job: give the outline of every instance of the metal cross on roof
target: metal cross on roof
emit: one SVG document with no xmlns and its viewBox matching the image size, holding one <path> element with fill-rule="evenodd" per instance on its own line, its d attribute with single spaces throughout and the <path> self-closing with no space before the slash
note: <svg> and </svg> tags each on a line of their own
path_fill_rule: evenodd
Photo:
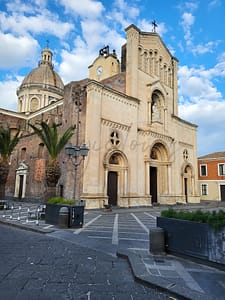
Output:
<svg viewBox="0 0 225 300">
<path fill-rule="evenodd" d="M 158 27 L 158 26 L 155 20 L 152 22 L 153 28 L 153 30 L 151 31 L 156 32 L 156 27 Z"/>
</svg>

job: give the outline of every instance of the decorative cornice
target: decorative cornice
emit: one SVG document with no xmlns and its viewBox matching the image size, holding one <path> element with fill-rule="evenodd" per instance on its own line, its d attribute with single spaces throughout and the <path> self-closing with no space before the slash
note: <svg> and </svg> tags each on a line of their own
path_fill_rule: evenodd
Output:
<svg viewBox="0 0 225 300">
<path fill-rule="evenodd" d="M 138 132 L 140 135 L 147 136 L 152 136 L 154 138 L 159 139 L 170 142 L 174 142 L 174 138 L 173 138 L 169 136 L 164 135 L 150 130 L 147 130 L 138 128 Z"/>
<path fill-rule="evenodd" d="M 131 127 L 131 125 L 126 125 L 121 123 L 110 121 L 112 120 L 106 120 L 108 119 L 101 118 L 102 124 L 106 126 L 108 126 L 112 128 L 121 130 L 125 131 L 129 131 Z"/>
<path fill-rule="evenodd" d="M 117 100 L 115 101 L 121 102 L 127 105 L 133 106 L 134 107 L 138 107 L 138 105 L 140 102 L 140 100 L 136 98 L 132 97 L 120 92 L 113 89 L 96 81 L 92 80 L 87 84 L 87 92 L 88 92 L 93 90 L 103 94 L 101 95 L 106 96 L 107 96 L 112 99 Z"/>
<path fill-rule="evenodd" d="M 59 100 L 56 101 L 56 102 L 49 104 L 49 105 L 42 108 L 34 112 L 25 113 L 21 113 L 7 110 L 3 109 L 0 109 L 0 114 L 8 115 L 14 117 L 26 120 L 29 120 L 37 116 L 52 110 L 55 109 L 55 108 L 63 105 L 63 99 Z"/>
<path fill-rule="evenodd" d="M 188 143 L 183 142 L 179 142 L 180 145 L 187 148 L 192 149 L 193 149 L 193 145 L 192 145 Z"/>
<path fill-rule="evenodd" d="M 197 128 L 198 126 L 198 125 L 191 123 L 182 119 L 177 116 L 172 114 L 172 118 L 173 118 L 178 121 L 191 126 Z"/>
</svg>

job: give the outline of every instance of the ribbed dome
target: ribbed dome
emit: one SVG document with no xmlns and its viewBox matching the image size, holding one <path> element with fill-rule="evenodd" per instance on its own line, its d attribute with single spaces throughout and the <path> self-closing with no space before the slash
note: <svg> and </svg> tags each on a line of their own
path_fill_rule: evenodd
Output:
<svg viewBox="0 0 225 300">
<path fill-rule="evenodd" d="M 39 67 L 31 71 L 24 79 L 22 83 L 20 88 L 21 88 L 36 84 L 41 84 L 42 86 L 47 85 L 56 87 L 62 89 L 64 88 L 64 85 L 61 79 L 57 73 L 48 65 L 40 65 Z"/>
<path fill-rule="evenodd" d="M 61 90 L 65 89 L 64 88 L 64 85 L 61 79 L 57 73 L 53 70 L 52 59 L 52 52 L 47 48 L 42 51 L 42 59 L 39 63 L 39 66 L 31 71 L 24 79 L 19 89 L 27 88 L 32 86 L 36 86 L 40 85 L 43 88 L 57 88 Z"/>
</svg>

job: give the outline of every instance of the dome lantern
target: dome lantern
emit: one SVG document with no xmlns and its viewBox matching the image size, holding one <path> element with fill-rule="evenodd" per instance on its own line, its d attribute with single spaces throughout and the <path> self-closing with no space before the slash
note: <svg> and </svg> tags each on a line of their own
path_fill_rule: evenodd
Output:
<svg viewBox="0 0 225 300">
<path fill-rule="evenodd" d="M 53 54 L 48 48 L 47 46 L 44 50 L 43 49 L 41 53 L 42 55 L 42 59 L 39 63 L 39 66 L 44 64 L 48 64 L 53 70 L 52 58 Z"/>
</svg>

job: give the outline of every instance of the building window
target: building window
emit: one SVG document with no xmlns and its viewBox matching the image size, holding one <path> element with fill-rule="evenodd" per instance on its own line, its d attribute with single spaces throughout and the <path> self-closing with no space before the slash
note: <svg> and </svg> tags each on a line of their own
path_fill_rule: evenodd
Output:
<svg viewBox="0 0 225 300">
<path fill-rule="evenodd" d="M 185 149 L 184 148 L 183 155 L 184 160 L 187 160 L 188 158 L 188 151 L 189 150 Z"/>
<path fill-rule="evenodd" d="M 43 158 L 43 156 L 44 144 L 42 143 L 40 143 L 38 147 L 38 158 Z"/>
<path fill-rule="evenodd" d="M 26 148 L 25 147 L 21 149 L 21 159 L 23 162 L 26 158 Z"/>
<path fill-rule="evenodd" d="M 110 140 L 112 144 L 112 145 L 117 146 L 119 145 L 120 141 L 118 132 L 114 131 L 110 134 Z"/>
<path fill-rule="evenodd" d="M 225 164 L 219 164 L 218 167 L 218 175 L 221 176 L 225 175 Z"/>
<path fill-rule="evenodd" d="M 200 176 L 207 176 L 207 165 L 200 165 Z"/>
<path fill-rule="evenodd" d="M 111 164 L 117 164 L 118 166 L 119 162 L 118 155 L 116 154 L 114 154 L 110 157 L 109 162 Z"/>
<path fill-rule="evenodd" d="M 34 98 L 31 99 L 30 104 L 30 110 L 33 112 L 37 110 L 38 110 L 39 106 L 39 100 L 38 99 L 34 97 Z"/>
<path fill-rule="evenodd" d="M 201 187 L 201 195 L 208 195 L 208 185 L 206 184 L 202 184 Z"/>
</svg>

